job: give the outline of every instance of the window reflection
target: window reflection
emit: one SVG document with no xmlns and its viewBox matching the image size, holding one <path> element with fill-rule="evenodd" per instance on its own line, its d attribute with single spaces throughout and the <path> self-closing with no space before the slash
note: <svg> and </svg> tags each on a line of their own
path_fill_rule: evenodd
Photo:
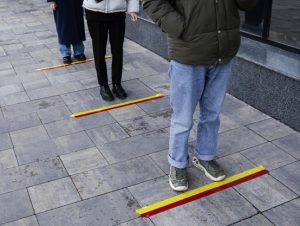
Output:
<svg viewBox="0 0 300 226">
<path fill-rule="evenodd" d="M 273 0 L 272 14 L 271 19 L 271 23 L 269 39 L 273 41 L 279 42 L 293 47 L 300 48 L 300 0 Z"/>
</svg>

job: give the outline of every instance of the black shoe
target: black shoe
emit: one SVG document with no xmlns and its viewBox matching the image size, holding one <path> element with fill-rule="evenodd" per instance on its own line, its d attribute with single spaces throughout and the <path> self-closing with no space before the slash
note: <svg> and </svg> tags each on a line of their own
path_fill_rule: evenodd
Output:
<svg viewBox="0 0 300 226">
<path fill-rule="evenodd" d="M 63 63 L 66 64 L 71 64 L 72 62 L 72 60 L 70 56 L 65 56 L 67 57 L 63 57 Z"/>
<path fill-rule="evenodd" d="M 100 86 L 100 95 L 102 96 L 103 100 L 108 101 L 113 101 L 114 99 L 113 95 L 109 87 L 110 86 Z"/>
<path fill-rule="evenodd" d="M 127 98 L 127 94 L 121 85 L 122 84 L 113 84 L 113 88 L 112 91 L 116 96 L 117 98 L 121 99 L 125 99 Z"/>
<path fill-rule="evenodd" d="M 79 61 L 85 61 L 86 60 L 86 56 L 83 54 L 78 55 L 74 56 L 75 59 Z"/>
</svg>

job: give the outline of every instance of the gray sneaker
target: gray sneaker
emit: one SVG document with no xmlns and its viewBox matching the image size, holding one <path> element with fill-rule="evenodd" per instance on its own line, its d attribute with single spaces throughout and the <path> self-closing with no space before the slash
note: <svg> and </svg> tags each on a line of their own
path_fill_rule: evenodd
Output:
<svg viewBox="0 0 300 226">
<path fill-rule="evenodd" d="M 195 167 L 203 171 L 208 178 L 214 181 L 220 181 L 226 178 L 226 175 L 224 171 L 215 160 L 207 161 L 200 160 L 195 157 L 194 156 L 192 161 Z"/>
<path fill-rule="evenodd" d="M 186 191 L 188 188 L 187 172 L 186 168 L 182 169 L 174 167 L 175 166 L 170 166 L 170 170 L 169 181 L 170 187 L 175 191 Z"/>
</svg>

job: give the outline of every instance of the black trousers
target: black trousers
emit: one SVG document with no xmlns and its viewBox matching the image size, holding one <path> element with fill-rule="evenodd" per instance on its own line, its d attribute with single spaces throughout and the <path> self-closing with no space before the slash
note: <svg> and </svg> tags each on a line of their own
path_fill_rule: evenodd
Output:
<svg viewBox="0 0 300 226">
<path fill-rule="evenodd" d="M 106 49 L 108 37 L 109 35 L 110 46 L 111 44 L 112 62 L 112 84 L 120 84 L 122 79 L 123 57 L 123 47 L 125 32 L 125 17 L 117 20 L 97 20 L 87 20 L 89 30 L 92 40 L 93 49 L 97 74 L 99 85 L 103 86 L 108 85 L 107 68 L 105 57 L 106 53 Z"/>
</svg>

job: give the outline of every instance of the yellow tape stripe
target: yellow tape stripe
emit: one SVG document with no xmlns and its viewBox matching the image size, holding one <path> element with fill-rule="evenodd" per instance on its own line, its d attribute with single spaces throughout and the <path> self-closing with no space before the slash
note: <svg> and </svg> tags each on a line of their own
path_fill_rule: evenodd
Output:
<svg viewBox="0 0 300 226">
<path fill-rule="evenodd" d="M 87 115 L 104 111 L 111 110 L 116 108 L 120 108 L 121 107 L 130 105 L 142 102 L 150 101 L 150 100 L 165 96 L 161 93 L 157 93 L 156 95 L 150 96 L 143 98 L 138 99 L 125 102 L 112 105 L 99 108 L 77 113 L 70 115 L 70 117 L 74 118 L 82 116 Z"/>
<path fill-rule="evenodd" d="M 79 61 L 73 62 L 70 64 L 63 64 L 52 66 L 36 69 L 36 71 L 41 71 L 55 69 L 59 68 L 66 67 L 73 65 L 81 64 L 89 62 L 94 61 L 94 58 L 89 58 L 91 59 L 88 59 L 84 61 Z M 108 54 L 110 55 L 106 55 L 105 57 L 106 59 L 111 58 L 112 58 L 112 55 Z"/>
<path fill-rule="evenodd" d="M 223 185 L 228 184 L 239 179 L 243 178 L 261 171 L 266 169 L 262 166 L 258 166 L 254 168 L 235 175 L 224 180 L 219 182 L 215 182 L 204 186 L 184 193 L 167 199 L 147 206 L 141 208 L 135 211 L 139 214 L 141 215 L 143 214 L 154 210 L 171 204 L 188 198 L 212 189 L 214 189 Z"/>
</svg>

